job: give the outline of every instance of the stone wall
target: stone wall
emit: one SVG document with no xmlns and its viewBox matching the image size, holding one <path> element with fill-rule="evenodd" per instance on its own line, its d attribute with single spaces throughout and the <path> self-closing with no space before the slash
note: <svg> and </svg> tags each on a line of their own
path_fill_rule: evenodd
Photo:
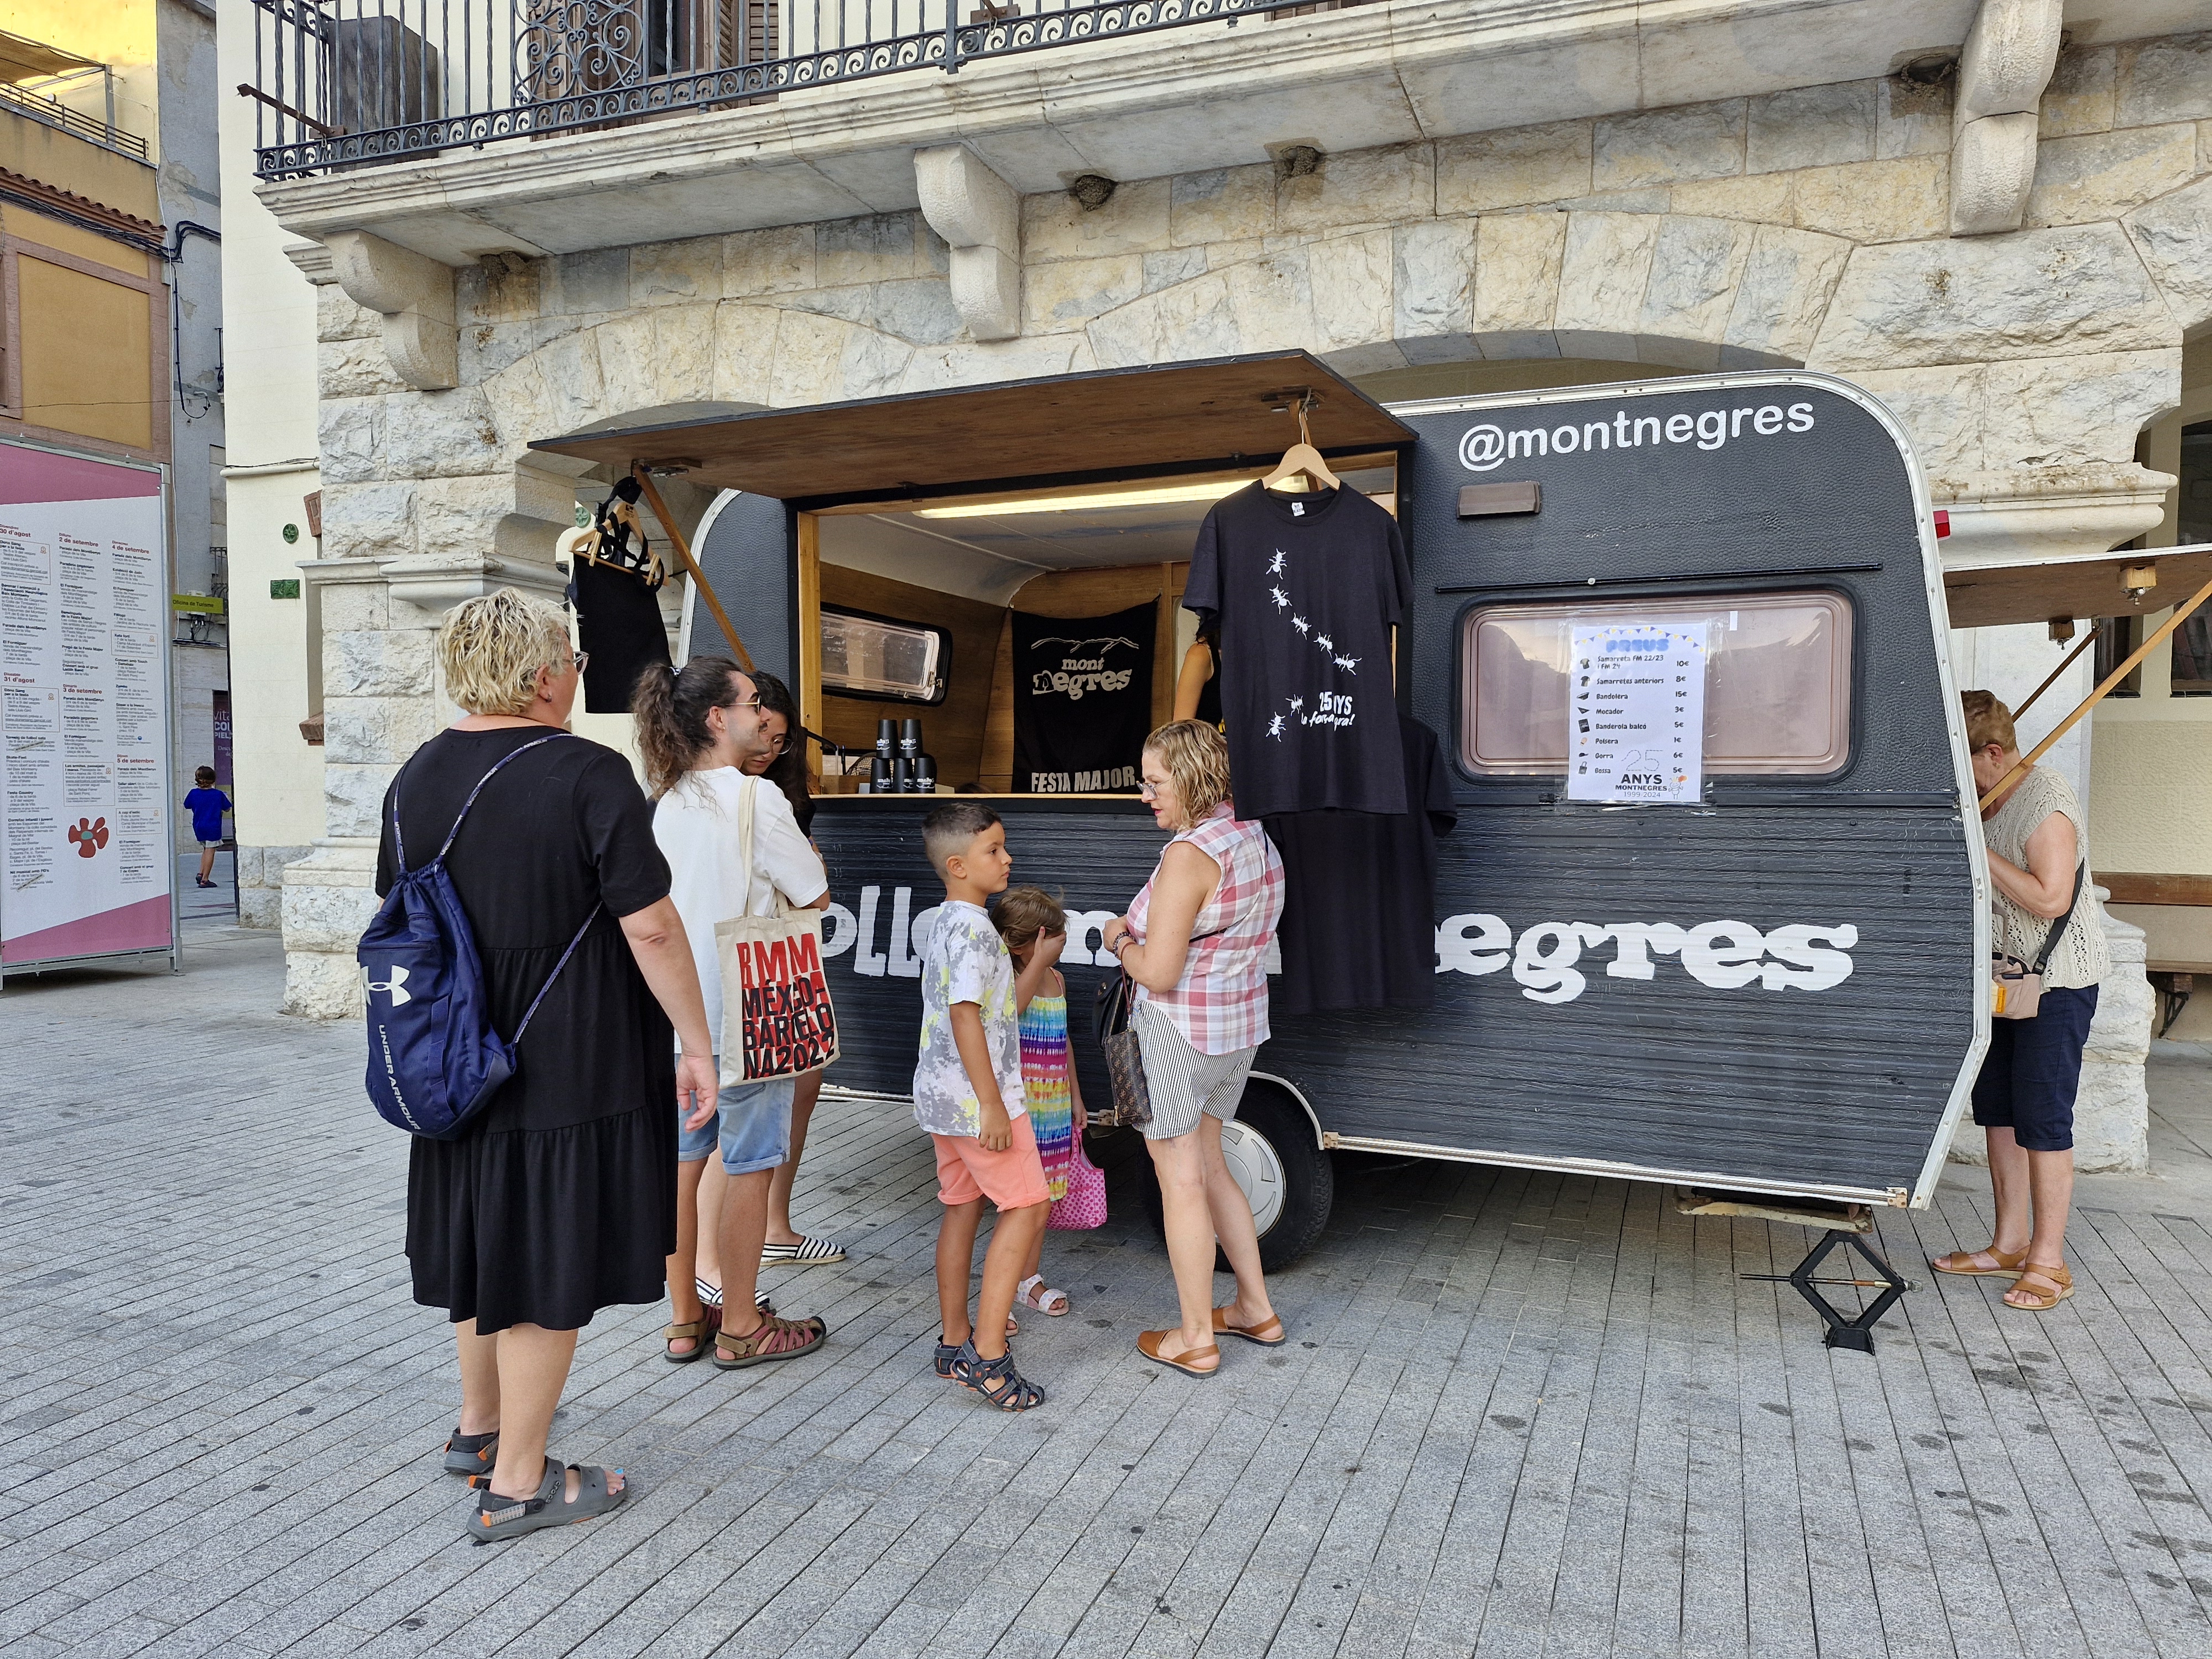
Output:
<svg viewBox="0 0 2212 1659">
<path fill-rule="evenodd" d="M 2067 54 L 2052 86 L 2025 228 L 1985 238 L 1948 237 L 1949 93 L 1881 79 L 1331 155 L 1310 173 L 1267 164 L 1124 183 L 1092 210 L 1059 191 L 1021 200 L 1023 335 L 988 344 L 969 338 L 950 297 L 948 248 L 915 211 L 478 265 L 457 280 L 459 386 L 413 391 L 386 361 L 380 319 L 325 279 L 318 289 L 324 561 L 312 570 L 325 617 L 326 840 L 284 873 L 291 1008 L 339 1015 L 357 1003 L 350 944 L 366 921 L 376 806 L 396 765 L 441 723 L 428 639 L 444 605 L 501 583 L 558 591 L 549 551 L 574 501 L 572 471 L 526 449 L 530 440 L 627 416 L 792 406 L 1130 365 L 1298 347 L 1354 376 L 1451 362 L 1574 356 L 1699 370 L 1807 365 L 1850 377 L 1887 399 L 1911 429 L 1961 544 L 2024 536 L 2045 498 L 2063 501 L 2065 545 L 2102 551 L 2154 523 L 2166 480 L 2134 463 L 2136 434 L 2178 400 L 2182 336 L 2212 319 L 2212 34 Z"/>
<path fill-rule="evenodd" d="M 1023 337 L 989 344 L 966 338 L 948 294 L 946 247 L 913 212 L 611 249 L 461 274 L 459 388 L 410 391 L 384 361 L 377 318 L 324 286 L 320 349 L 326 551 L 387 556 L 480 549 L 517 504 L 527 440 L 668 404 L 787 406 L 1103 368 L 1293 347 L 1312 349 L 1348 374 L 1481 357 L 1576 356 L 1703 369 L 1806 365 L 1847 375 L 1885 398 L 1911 428 L 1939 499 L 1972 501 L 2057 488 L 2133 496 L 2149 482 L 2133 460 L 2136 433 L 2176 400 L 2182 331 L 2212 316 L 2212 34 L 2064 54 L 2051 89 L 2026 228 L 1983 239 L 1946 235 L 1951 115 L 1948 89 L 1875 80 L 1335 155 L 1304 177 L 1267 165 L 1126 183 L 1093 211 L 1060 193 L 1023 199 Z"/>
<path fill-rule="evenodd" d="M 249 927 L 275 929 L 282 926 L 282 897 L 284 868 L 313 851 L 306 846 L 258 846 L 241 842 L 237 849 L 239 924 Z"/>
</svg>

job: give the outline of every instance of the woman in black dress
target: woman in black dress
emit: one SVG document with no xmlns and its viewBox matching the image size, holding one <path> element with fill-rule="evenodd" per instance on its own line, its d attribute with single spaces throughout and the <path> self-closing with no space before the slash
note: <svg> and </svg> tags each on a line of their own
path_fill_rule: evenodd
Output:
<svg viewBox="0 0 2212 1659">
<path fill-rule="evenodd" d="M 446 694 L 469 714 L 411 757 L 386 796 L 376 890 L 387 892 L 398 871 L 392 831 L 394 812 L 416 863 L 445 842 L 472 789 L 511 755 L 469 811 L 446 860 L 473 933 L 497 1030 L 513 1033 L 542 988 L 546 994 L 520 1040 L 518 1072 L 452 1141 L 414 1139 L 409 1180 L 407 1245 L 416 1302 L 447 1310 L 456 1328 L 464 1403 L 445 1467 L 490 1476 L 468 1516 L 467 1534 L 482 1542 L 608 1511 L 627 1494 L 621 1471 L 550 1461 L 544 1444 L 580 1328 L 602 1307 L 659 1301 L 665 1257 L 674 1244 L 675 1094 L 686 1106 L 716 1097 L 711 1040 L 697 978 L 645 799 L 623 756 L 565 732 L 580 679 L 561 611 L 507 589 L 458 605 L 439 631 Z M 684 1052 L 672 1055 L 672 1022 Z"/>
</svg>

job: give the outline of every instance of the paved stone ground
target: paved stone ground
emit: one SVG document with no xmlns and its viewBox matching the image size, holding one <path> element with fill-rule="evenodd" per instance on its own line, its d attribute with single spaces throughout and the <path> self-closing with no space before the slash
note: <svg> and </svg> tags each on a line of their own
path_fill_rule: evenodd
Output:
<svg viewBox="0 0 2212 1659">
<path fill-rule="evenodd" d="M 726 1376 L 656 1358 L 657 1309 L 613 1312 L 586 1331 L 554 1444 L 570 1459 L 625 1465 L 641 1496 L 615 1518 L 481 1549 L 459 1536 L 465 1497 L 434 1455 L 455 1410 L 443 1323 L 410 1304 L 400 1249 L 404 1144 L 361 1103 L 356 1034 L 275 1016 L 282 962 L 272 937 L 216 928 L 196 933 L 184 977 L 76 974 L 0 993 L 0 1650 L 14 1655 L 2203 1655 L 2212 1650 L 2212 1054 L 2168 1045 L 2154 1066 L 2162 1180 L 2086 1180 L 2073 1254 L 2082 1291 L 2050 1317 L 2004 1311 L 1990 1285 L 1941 1281 L 1907 1297 L 1871 1358 L 1830 1352 L 1791 1291 L 1740 1275 L 1788 1270 L 1807 1243 L 1796 1227 L 1679 1217 L 1652 1187 L 1455 1166 L 1347 1164 L 1331 1236 L 1277 1288 L 1294 1340 L 1285 1352 L 1234 1351 L 1218 1382 L 1189 1383 L 1133 1356 L 1134 1331 L 1170 1316 L 1168 1269 L 1126 1185 L 1108 1228 L 1048 1246 L 1076 1311 L 1021 1340 L 1024 1362 L 1054 1395 L 1043 1412 L 1002 1419 L 930 1376 L 931 1161 L 897 1109 L 825 1103 L 801 1188 L 802 1218 L 852 1245 L 852 1261 L 771 1279 L 787 1309 L 823 1312 L 835 1329 L 823 1358 Z M 1894 1261 L 1987 1237 L 1985 1178 L 1957 1170 L 1932 1213 L 1886 1217 L 1881 1237 Z"/>
</svg>

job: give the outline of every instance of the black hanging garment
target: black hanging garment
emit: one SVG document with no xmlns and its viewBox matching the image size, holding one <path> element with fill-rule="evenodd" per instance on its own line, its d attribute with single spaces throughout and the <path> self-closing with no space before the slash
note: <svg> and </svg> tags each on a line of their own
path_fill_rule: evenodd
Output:
<svg viewBox="0 0 2212 1659">
<path fill-rule="evenodd" d="M 1198 721 L 1220 728 L 1224 720 L 1221 693 L 1222 676 L 1220 653 L 1212 640 L 1201 638 L 1197 643 L 1206 651 L 1211 671 L 1207 680 L 1200 690 L 1194 715 Z"/>
<path fill-rule="evenodd" d="M 1437 737 L 1420 722 L 1401 714 L 1396 724 L 1409 811 L 1386 815 L 1331 810 L 1267 817 L 1264 828 L 1283 859 L 1285 874 L 1285 908 L 1279 931 L 1282 969 L 1270 981 L 1270 1009 L 1280 1014 L 1384 1006 L 1424 1008 L 1434 1002 L 1437 836 L 1452 832 L 1457 818 L 1449 775 Z"/>
<path fill-rule="evenodd" d="M 597 511 L 592 535 L 576 538 L 567 598 L 578 616 L 580 644 L 590 659 L 584 672 L 584 708 L 591 714 L 628 714 L 640 675 L 650 667 L 665 672 L 672 667 L 665 627 L 657 595 L 665 574 L 638 523 L 634 505 L 641 492 L 636 479 L 625 477 Z"/>
<path fill-rule="evenodd" d="M 1150 603 L 1107 616 L 1071 619 L 1011 612 L 1014 716 L 1013 789 L 1018 793 L 1133 793 L 1139 787 L 1143 744 L 1151 729 L 1158 606 Z"/>
<path fill-rule="evenodd" d="M 1218 675 L 1237 810 L 1246 819 L 1328 808 L 1375 813 L 1401 813 L 1407 807 L 1392 675 L 1391 628 L 1403 620 L 1413 598 L 1409 568 L 1396 520 L 1365 496 L 1346 488 L 1279 497 L 1255 483 L 1217 502 L 1200 526 L 1182 604 L 1218 628 Z"/>
</svg>

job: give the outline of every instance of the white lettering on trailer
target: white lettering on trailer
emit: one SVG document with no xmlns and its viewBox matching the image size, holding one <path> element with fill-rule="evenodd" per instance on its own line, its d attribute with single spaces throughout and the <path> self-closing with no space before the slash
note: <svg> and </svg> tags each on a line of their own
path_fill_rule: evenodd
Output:
<svg viewBox="0 0 2212 1659">
<path fill-rule="evenodd" d="M 1654 954 L 1676 957 L 1689 976 L 1711 988 L 1828 989 L 1850 977 L 1859 934 L 1855 924 L 1788 924 L 1764 933 L 1747 923 L 1726 919 L 1688 927 L 1668 921 L 1540 921 L 1518 933 L 1495 914 L 1475 913 L 1449 916 L 1435 929 L 1436 971 L 1481 975 L 1508 970 L 1531 1000 L 1549 1004 L 1572 1001 L 1587 988 L 1584 954 L 1611 940 L 1615 949 L 1604 973 L 1613 978 L 1650 981 L 1658 976 Z M 909 918 L 915 889 L 895 887 L 884 951 L 876 949 L 875 928 L 883 889 L 863 887 L 859 916 L 835 904 L 825 911 L 824 958 L 852 952 L 854 971 L 868 977 L 918 977 L 939 907 L 931 906 Z M 1103 929 L 1119 912 L 1068 909 L 1066 963 L 1116 965 L 1103 946 Z M 1266 970 L 1279 974 L 1281 963 L 1272 953 Z"/>
<path fill-rule="evenodd" d="M 1488 422 L 1469 428 L 1462 438 L 1458 453 L 1465 469 L 1486 473 L 1510 459 L 1580 453 L 1693 442 L 1699 450 L 1714 451 L 1746 436 L 1747 422 L 1753 435 L 1809 432 L 1816 422 L 1812 404 L 1801 402 L 1786 406 L 1771 404 L 1707 410 L 1694 416 L 1680 412 L 1663 417 L 1632 415 L 1625 408 L 1616 409 L 1610 418 L 1507 430 Z"/>
<path fill-rule="evenodd" d="M 1853 970 L 1850 951 L 1859 941 L 1856 925 L 1790 924 L 1765 933 L 1741 921 L 1723 919 L 1688 928 L 1669 922 L 1539 922 L 1516 936 L 1502 917 L 1479 913 L 1449 917 L 1436 929 L 1437 971 L 1482 975 L 1507 969 L 1529 1000 L 1549 1004 L 1572 1001 L 1586 989 L 1587 979 L 1577 965 L 1584 951 L 1612 939 L 1616 951 L 1604 969 L 1608 977 L 1650 981 L 1657 975 L 1651 953 L 1677 956 L 1690 977 L 1712 988 L 1826 989 L 1841 983 Z"/>
</svg>

